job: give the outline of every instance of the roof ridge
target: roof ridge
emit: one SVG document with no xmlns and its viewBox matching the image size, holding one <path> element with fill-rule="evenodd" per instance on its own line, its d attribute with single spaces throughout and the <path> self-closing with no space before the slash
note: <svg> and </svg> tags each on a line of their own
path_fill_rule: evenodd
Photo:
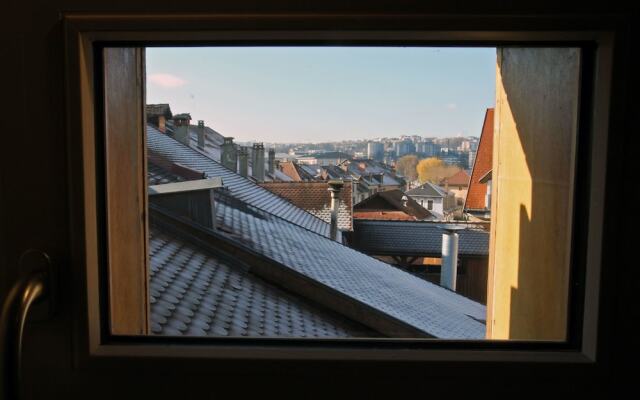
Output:
<svg viewBox="0 0 640 400">
<path fill-rule="evenodd" d="M 244 179 L 264 191 L 282 199 L 292 206 L 304 213 L 308 215 L 322 224 L 329 225 L 328 223 L 315 215 L 297 206 L 289 201 L 262 187 L 257 183 L 248 177 L 244 177 L 236 172 L 235 172 L 221 163 L 211 158 L 209 155 L 202 153 L 196 149 L 181 142 L 170 136 L 163 134 L 150 124 L 147 124 L 147 131 L 150 126 L 155 131 L 154 134 L 163 135 L 177 143 L 185 149 L 189 150 L 203 157 L 208 161 L 212 162 L 221 167 L 240 178 Z M 293 221 L 287 220 L 289 222 L 307 229 L 309 229 Z M 255 206 L 262 210 L 264 209 Z M 224 184 L 224 178 L 223 181 Z"/>
</svg>

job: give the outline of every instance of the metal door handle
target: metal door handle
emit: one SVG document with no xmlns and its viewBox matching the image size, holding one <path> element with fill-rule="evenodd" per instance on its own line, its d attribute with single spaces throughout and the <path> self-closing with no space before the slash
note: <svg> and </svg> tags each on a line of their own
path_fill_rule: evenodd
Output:
<svg viewBox="0 0 640 400">
<path fill-rule="evenodd" d="M 21 255 L 20 264 L 27 254 L 37 253 L 44 258 L 46 265 L 42 265 L 35 269 L 26 272 L 21 266 L 20 277 L 10 290 L 2 305 L 0 317 L 0 350 L 2 361 L 0 368 L 0 400 L 13 400 L 19 398 L 19 388 L 21 369 L 22 337 L 27 316 L 32 305 L 37 301 L 47 296 L 51 289 L 50 284 L 51 274 L 49 257 L 44 253 L 31 250 Z"/>
</svg>

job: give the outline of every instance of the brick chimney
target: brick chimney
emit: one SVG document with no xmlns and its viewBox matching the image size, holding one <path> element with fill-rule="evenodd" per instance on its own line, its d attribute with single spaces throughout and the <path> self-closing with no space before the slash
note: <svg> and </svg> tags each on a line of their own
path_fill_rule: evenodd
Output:
<svg viewBox="0 0 640 400">
<path fill-rule="evenodd" d="M 203 149 L 204 149 L 205 145 L 205 127 L 203 119 L 198 121 L 197 136 L 198 134 L 197 141 L 198 145 L 197 143 L 198 148 Z"/>
<path fill-rule="evenodd" d="M 275 170 L 275 149 L 271 148 L 268 152 L 268 170 L 269 174 L 273 175 Z"/>
<path fill-rule="evenodd" d="M 158 130 L 163 133 L 166 133 L 166 119 L 164 115 L 160 115 L 159 117 L 158 115 Z"/>
<path fill-rule="evenodd" d="M 190 138 L 189 129 L 191 118 L 190 114 L 186 113 L 181 114 L 173 115 L 174 127 L 174 138 L 184 144 L 190 147 Z"/>
<path fill-rule="evenodd" d="M 331 195 L 331 208 L 330 231 L 330 238 L 333 240 L 337 240 L 338 224 L 338 213 L 340 205 L 340 194 L 344 185 L 344 182 L 340 180 L 330 180 L 328 183 L 329 187 L 328 189 Z"/>
<path fill-rule="evenodd" d="M 224 141 L 221 148 L 221 161 L 222 165 L 236 173 L 237 171 L 237 162 L 238 158 L 235 144 L 233 142 L 233 137 L 224 137 Z"/>
<path fill-rule="evenodd" d="M 257 181 L 262 182 L 264 181 L 265 175 L 264 147 L 263 143 L 254 143 L 252 151 L 252 175 Z"/>
<path fill-rule="evenodd" d="M 244 177 L 248 177 L 248 160 L 249 152 L 248 147 L 244 146 L 241 146 L 239 152 L 239 174 Z"/>
</svg>

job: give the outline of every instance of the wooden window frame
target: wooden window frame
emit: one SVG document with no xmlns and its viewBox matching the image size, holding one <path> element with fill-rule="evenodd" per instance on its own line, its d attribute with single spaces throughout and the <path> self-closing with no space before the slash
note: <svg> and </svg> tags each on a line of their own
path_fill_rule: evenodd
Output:
<svg viewBox="0 0 640 400">
<path fill-rule="evenodd" d="M 613 23 L 604 19 L 541 18 L 536 20 L 512 17 L 435 17 L 424 15 L 251 15 L 101 15 L 65 14 L 66 66 L 68 110 L 67 116 L 71 179 L 72 272 L 78 277 L 76 287 L 79 301 L 74 316 L 74 357 L 78 366 L 111 365 L 122 358 L 143 365 L 151 359 L 158 365 L 173 365 L 181 360 L 200 360 L 206 363 L 218 363 L 225 360 L 353 361 L 424 362 L 455 374 L 460 365 L 490 366 L 496 363 L 524 363 L 537 366 L 543 375 L 547 365 L 594 365 L 598 360 L 598 342 L 600 279 L 604 225 L 605 174 L 608 163 L 606 152 L 609 135 L 609 110 L 615 30 Z M 113 336 L 109 333 L 104 320 L 106 309 L 102 273 L 106 256 L 103 249 L 105 209 L 100 197 L 99 176 L 104 166 L 96 150 L 100 119 L 95 59 L 99 45 L 128 46 L 203 44 L 285 44 L 397 44 L 475 46 L 525 45 L 530 46 L 576 46 L 592 50 L 594 80 L 590 86 L 592 100 L 588 106 L 588 129 L 580 128 L 590 146 L 579 149 L 579 162 L 591 169 L 578 183 L 578 189 L 588 200 L 581 199 L 581 217 L 588 218 L 589 223 L 580 239 L 578 261 L 583 263 L 585 296 L 575 298 L 570 310 L 581 311 L 576 336 L 565 343 L 503 342 L 422 341 L 407 339 L 312 340 L 183 338 Z M 185 368 L 195 364 L 182 363 Z"/>
</svg>

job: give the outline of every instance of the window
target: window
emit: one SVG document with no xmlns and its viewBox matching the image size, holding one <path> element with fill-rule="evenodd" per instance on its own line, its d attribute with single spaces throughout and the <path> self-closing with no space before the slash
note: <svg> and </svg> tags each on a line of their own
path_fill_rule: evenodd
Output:
<svg viewBox="0 0 640 400">
<path fill-rule="evenodd" d="M 195 173 L 199 172 L 197 170 L 193 171 L 193 168 L 188 168 L 185 170 L 181 170 L 180 173 L 186 173 L 188 174 L 196 172 Z M 494 186 L 498 186 L 499 184 L 497 177 L 494 182 L 493 181 Z M 139 116 L 145 115 L 144 114 L 141 110 Z M 196 236 L 197 232 L 190 232 L 195 236 Z M 143 149 L 140 147 L 141 143 L 138 143 L 137 147 Z M 185 226 L 184 229 L 189 229 L 189 226 Z M 152 188 L 155 190 L 162 189 L 158 188 Z M 140 96 L 138 96 L 138 100 L 139 99 L 143 98 Z M 228 200 L 222 199 L 222 203 L 223 202 Z M 158 212 L 162 213 L 162 211 L 158 209 Z M 154 193 L 152 194 L 155 196 L 158 194 Z M 150 212 L 154 212 L 152 207 L 150 210 L 153 210 Z M 152 241 L 150 247 L 152 247 L 153 243 Z M 107 120 L 109 120 L 109 116 L 107 116 Z M 108 94 L 108 87 L 106 91 Z M 143 151 L 140 153 L 142 154 L 145 152 Z M 141 107 L 143 104 L 145 103 L 141 103 Z M 164 160 L 160 160 L 161 163 Z M 139 190 L 144 190 L 144 188 L 143 188 Z M 139 137 L 144 137 L 143 135 Z M 151 199 L 149 202 L 151 203 Z M 180 166 L 176 167 L 179 168 Z M 113 202 L 114 201 L 110 202 L 113 203 Z M 233 286 L 233 284 L 230 285 Z M 145 310 L 141 311 L 144 312 L 144 311 Z M 224 178 L 223 181 L 224 183 Z"/>
<path fill-rule="evenodd" d="M 568 315 L 568 281 L 575 142 L 577 133 L 580 48 L 481 48 L 435 49 L 427 47 L 222 47 L 194 48 L 104 48 L 105 144 L 109 243 L 126 242 L 111 251 L 110 305 L 112 334 L 149 334 L 175 337 L 328 338 L 392 338 L 565 340 Z M 482 141 L 477 165 L 495 169 L 500 194 L 492 210 L 500 224 L 451 223 L 433 209 L 433 200 L 427 200 L 427 213 L 400 189 L 384 191 L 384 181 L 400 183 L 391 160 L 379 162 L 357 158 L 358 149 L 366 149 L 372 139 L 346 141 L 348 131 L 380 114 L 380 99 L 358 112 L 367 118 L 354 121 L 357 109 L 311 136 L 319 96 L 325 104 L 347 96 L 352 104 L 367 106 L 371 82 L 387 80 L 379 89 L 385 97 L 414 96 L 418 103 L 430 85 L 447 79 L 442 75 L 424 84 L 424 69 L 436 60 L 472 65 L 455 79 L 477 73 L 476 81 L 492 83 L 487 77 L 497 76 L 495 84 L 483 84 L 486 93 L 477 103 L 480 137 L 430 139 L 447 150 L 447 160 L 425 157 L 414 168 L 423 183 L 415 194 L 430 195 L 441 193 L 437 181 L 457 187 L 457 204 L 463 206 L 470 176 L 464 170 L 469 154 L 460 149 L 473 140 Z M 220 113 L 219 124 L 236 138 L 199 118 L 173 109 L 187 93 L 180 90 L 188 80 L 230 98 L 206 107 Z M 417 270 L 426 258 L 441 256 L 442 266 L 438 285 L 401 269 Z M 348 182 L 360 176 L 374 186 L 364 202 L 352 206 L 342 200 L 350 198 Z M 329 181 L 297 161 L 311 159 L 323 164 L 346 153 L 344 167 L 328 169 L 333 176 Z M 397 124 L 413 122 L 390 102 L 381 104 L 395 119 L 383 128 L 384 117 L 373 125 L 397 135 Z M 383 140 L 384 145 L 412 149 L 429 138 L 417 135 Z M 281 176 L 275 170 L 276 153 L 299 154 Z M 468 258 L 479 259 L 469 282 L 456 279 L 459 264 L 468 265 Z M 140 98 L 152 99 L 144 104 L 144 125 L 135 136 L 123 123 L 140 120 Z M 289 140 L 303 139 L 310 142 L 285 142 L 291 111 L 304 123 L 290 129 Z M 215 98 L 209 90 L 196 92 L 204 106 Z M 219 71 L 215 75 L 197 79 L 198 69 Z M 466 114 L 448 116 L 447 124 L 459 123 Z M 203 66 L 182 63 L 182 59 L 201 59 Z M 137 158 L 116 149 L 137 148 Z M 325 199 L 324 206 L 309 205 L 311 199 Z M 259 140 L 243 141 L 242 130 Z M 479 61 L 455 59 L 467 53 Z M 397 296 L 379 297 L 384 290 L 395 292 Z M 547 75 L 548 64 L 556 66 L 555 74 Z M 548 301 L 542 306 L 538 300 L 541 292 Z M 363 66 L 386 63 L 386 69 Z M 399 164 L 407 151 L 397 150 Z M 138 83 L 146 75 L 146 92 Z M 333 113 L 343 111 L 348 104 L 341 104 Z M 335 131 L 336 142 L 325 141 Z M 467 218 L 461 208 L 456 219 Z M 233 110 L 234 95 L 241 99 Z M 309 65 L 322 65 L 316 73 Z M 127 203 L 134 192 L 136 203 Z M 553 144 L 541 151 L 546 140 Z M 460 150 L 463 163 L 454 156 Z M 332 215 L 323 218 L 322 208 Z M 490 246 L 490 229 L 495 239 Z"/>
</svg>

